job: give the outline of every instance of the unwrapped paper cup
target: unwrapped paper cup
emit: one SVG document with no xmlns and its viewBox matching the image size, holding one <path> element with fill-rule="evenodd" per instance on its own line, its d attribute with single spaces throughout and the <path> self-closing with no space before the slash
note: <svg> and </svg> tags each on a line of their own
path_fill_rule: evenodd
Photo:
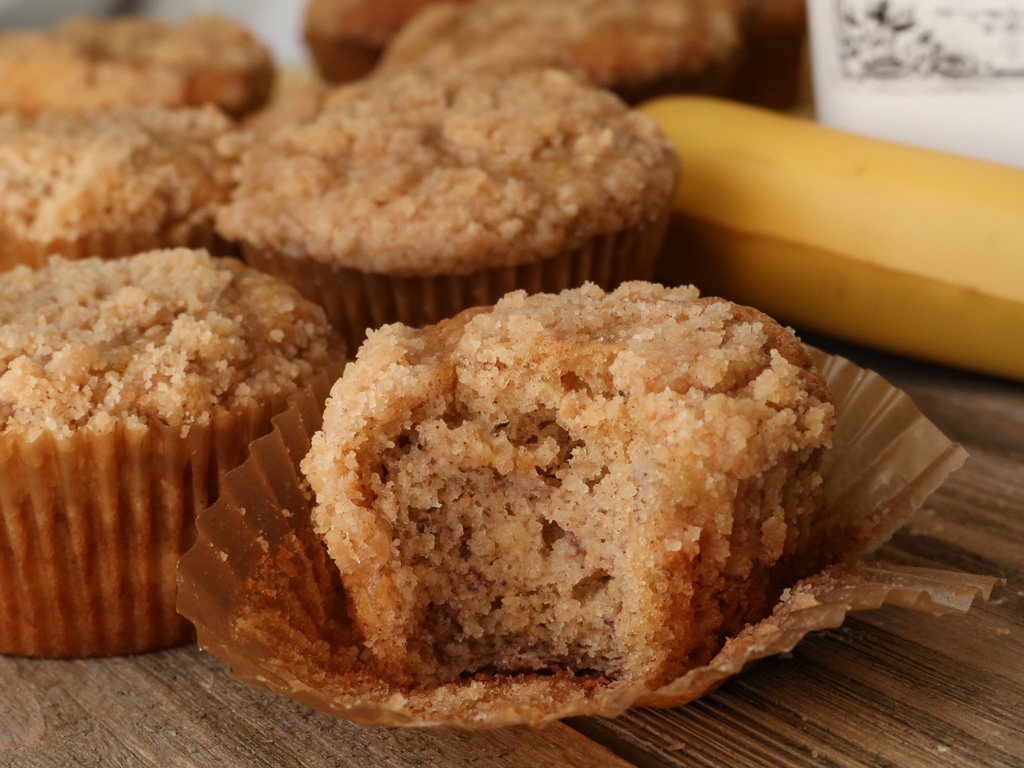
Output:
<svg viewBox="0 0 1024 768">
<path fill-rule="evenodd" d="M 310 519 L 313 496 L 298 468 L 320 423 L 329 385 L 307 390 L 276 421 L 274 433 L 253 443 L 250 459 L 228 477 L 219 501 L 198 518 L 199 540 L 179 563 L 179 611 L 195 623 L 201 647 L 226 660 L 235 676 L 331 714 L 358 722 L 408 726 L 492 727 L 519 724 L 540 725 L 572 715 L 616 716 L 632 706 L 677 706 L 704 695 L 758 659 L 790 650 L 808 632 L 839 626 L 849 611 L 871 609 L 887 603 L 936 614 L 966 611 L 976 598 L 987 598 L 997 579 L 936 570 L 899 567 L 861 561 L 910 517 L 967 455 L 920 414 L 909 397 L 876 375 L 840 358 L 814 353 L 834 395 L 838 422 L 831 450 L 821 469 L 828 504 L 847 526 L 849 549 L 843 562 L 785 589 L 772 615 L 729 639 L 713 661 L 654 691 L 591 674 L 484 674 L 441 685 L 401 689 L 374 676 L 360 661 L 362 639 L 347 615 L 345 587 Z"/>
</svg>

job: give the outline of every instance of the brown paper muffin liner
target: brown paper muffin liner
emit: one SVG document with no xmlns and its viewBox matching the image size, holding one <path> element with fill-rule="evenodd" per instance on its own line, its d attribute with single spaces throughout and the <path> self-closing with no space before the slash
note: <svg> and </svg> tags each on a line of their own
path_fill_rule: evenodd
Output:
<svg viewBox="0 0 1024 768">
<path fill-rule="evenodd" d="M 400 690 L 371 676 L 360 663 L 360 638 L 346 615 L 346 596 L 337 571 L 310 522 L 311 494 L 298 468 L 320 423 L 328 387 L 305 390 L 275 422 L 275 431 L 253 444 L 250 458 L 227 477 L 221 499 L 198 518 L 198 541 L 179 564 L 179 610 L 196 624 L 200 646 L 228 661 L 235 676 L 334 715 L 360 722 L 409 726 L 447 725 L 470 728 L 543 723 L 575 715 L 615 716 L 632 706 L 677 706 L 705 694 L 758 659 L 790 650 L 807 632 L 839 626 L 848 612 L 891 604 L 936 614 L 966 611 L 975 599 L 986 599 L 998 579 L 942 571 L 857 562 L 902 524 L 967 456 L 922 416 L 909 397 L 877 376 L 841 358 L 815 354 L 837 400 L 839 427 L 823 475 L 829 503 L 847 519 L 852 538 L 848 561 L 788 587 L 771 616 L 730 639 L 712 662 L 657 690 L 645 690 L 594 675 L 555 674 L 485 675 L 434 687 Z"/>
<path fill-rule="evenodd" d="M 494 304 L 508 292 L 522 288 L 530 293 L 546 292 L 555 293 L 590 281 L 609 291 L 628 280 L 650 280 L 667 229 L 669 214 L 667 209 L 663 217 L 652 224 L 594 238 L 579 248 L 545 259 L 516 266 L 489 268 L 465 274 L 410 276 L 365 272 L 306 258 L 297 258 L 242 243 L 244 258 L 252 266 L 285 279 L 307 297 L 323 306 L 330 322 L 344 338 L 353 355 L 365 338 L 367 330 L 398 321 L 414 327 L 422 327 L 454 315 L 467 308 Z"/>
<path fill-rule="evenodd" d="M 756 105 L 779 110 L 791 109 L 797 106 L 802 90 L 801 78 L 804 74 L 807 36 L 807 24 L 805 0 L 775 0 L 771 2 L 756 0 L 744 0 L 740 5 L 741 32 L 744 44 L 744 56 L 727 93 L 730 97 Z"/>
<path fill-rule="evenodd" d="M 82 259 L 95 256 L 106 258 L 118 258 L 157 249 L 180 247 L 203 249 L 216 256 L 240 256 L 238 246 L 223 239 L 216 232 L 211 223 L 177 227 L 159 232 L 93 232 L 73 240 L 58 240 L 43 242 L 9 238 L 0 244 L 0 273 L 21 265 L 37 268 L 44 266 L 52 255 L 58 254 L 69 260 Z"/>
<path fill-rule="evenodd" d="M 320 33 L 314 30 L 306 30 L 304 37 L 315 67 L 322 78 L 331 83 L 344 83 L 359 79 L 371 73 L 375 69 L 384 47 L 378 44 L 362 43 Z"/>
<path fill-rule="evenodd" d="M 120 423 L 107 434 L 78 433 L 64 440 L 47 433 L 31 442 L 0 436 L 0 654 L 63 658 L 133 653 L 190 642 L 195 629 L 176 612 L 176 563 L 195 540 L 194 516 L 216 498 L 223 475 L 246 459 L 249 442 L 271 430 L 270 417 L 287 406 L 283 397 L 253 407 L 219 415 L 209 424 L 182 429 L 161 424 L 132 428 Z"/>
<path fill-rule="evenodd" d="M 276 73 L 272 63 L 266 63 L 244 68 L 213 68 L 191 74 L 186 80 L 184 87 L 183 102 L 189 105 L 215 104 L 233 119 L 240 119 L 265 106 L 271 95 Z"/>
</svg>

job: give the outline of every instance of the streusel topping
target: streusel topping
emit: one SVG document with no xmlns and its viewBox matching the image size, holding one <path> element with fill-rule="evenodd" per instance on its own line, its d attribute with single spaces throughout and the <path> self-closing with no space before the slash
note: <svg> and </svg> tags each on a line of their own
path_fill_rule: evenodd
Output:
<svg viewBox="0 0 1024 768">
<path fill-rule="evenodd" d="M 196 105 L 210 101 L 234 115 L 265 101 L 273 75 L 273 63 L 268 49 L 243 26 L 231 20 L 206 14 L 177 25 L 139 16 L 106 19 L 82 17 L 69 19 L 51 31 L 13 31 L 0 35 L 0 108 L 32 113 L 47 109 L 77 111 L 151 105 L 179 106 Z"/>
<path fill-rule="evenodd" d="M 262 402 L 268 397 L 293 391 L 332 359 L 331 336 L 322 310 L 280 281 L 231 259 L 216 259 L 199 250 L 177 249 L 151 252 L 116 260 L 89 259 L 70 261 L 56 257 L 43 269 L 15 268 L 0 279 L 0 434 L 16 434 L 30 440 L 47 431 L 62 439 L 81 429 L 104 433 L 118 421 L 137 428 L 158 420 L 172 426 L 207 423 L 220 410 Z"/>
<path fill-rule="evenodd" d="M 306 256 L 347 267 L 398 274 L 462 273 L 486 267 L 517 264 L 569 250 L 593 238 L 663 217 L 677 183 L 680 164 L 672 146 L 656 123 L 606 92 L 558 70 L 540 69 L 500 75 L 458 76 L 409 70 L 334 90 L 315 119 L 278 129 L 264 142 L 254 142 L 242 159 L 239 185 L 232 201 L 217 217 L 221 235 L 296 257 Z"/>
<path fill-rule="evenodd" d="M 239 137 L 233 134 L 232 122 L 214 107 L 175 109 L 154 107 L 83 115 L 51 112 L 28 118 L 14 113 L 0 115 L 0 232 L 6 238 L 44 243 L 75 239 L 86 233 L 172 232 L 176 227 L 212 226 L 216 208 L 227 200 L 234 183 L 234 169 Z"/>
</svg>

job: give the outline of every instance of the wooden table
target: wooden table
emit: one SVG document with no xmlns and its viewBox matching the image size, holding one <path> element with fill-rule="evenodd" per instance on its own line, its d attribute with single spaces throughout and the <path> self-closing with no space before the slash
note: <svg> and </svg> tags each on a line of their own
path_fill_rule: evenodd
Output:
<svg viewBox="0 0 1024 768">
<path fill-rule="evenodd" d="M 1024 767 L 1024 384 L 997 381 L 851 349 L 823 339 L 813 342 L 875 369 L 908 391 L 931 419 L 970 450 L 971 458 L 880 554 L 893 562 L 959 569 L 1007 579 L 987 603 L 962 616 L 936 618 L 888 608 L 851 616 L 842 628 L 809 636 L 787 657 L 769 659 L 702 700 L 676 710 L 635 710 L 616 720 L 581 718 L 540 730 L 512 729 L 475 733 L 440 730 L 411 731 L 360 726 L 330 718 L 275 695 L 234 681 L 219 660 L 190 647 L 126 658 L 62 662 L 0 657 L 0 765 L 26 768 L 85 766 L 349 767 L 446 766 L 544 767 L 768 766 Z"/>
</svg>

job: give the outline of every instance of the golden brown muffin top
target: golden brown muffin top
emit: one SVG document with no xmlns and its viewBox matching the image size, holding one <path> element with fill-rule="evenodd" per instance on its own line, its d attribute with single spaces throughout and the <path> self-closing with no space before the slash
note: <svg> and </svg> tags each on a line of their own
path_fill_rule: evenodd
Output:
<svg viewBox="0 0 1024 768">
<path fill-rule="evenodd" d="M 235 116 L 262 104 L 268 96 L 273 76 L 273 63 L 268 49 L 237 22 L 205 14 L 177 26 L 145 17 L 93 18 L 70 18 L 51 31 L 10 31 L 0 36 L 0 108 L 31 114 L 47 109 L 78 111 L 149 105 L 182 106 L 213 103 Z"/>
<path fill-rule="evenodd" d="M 262 248 L 372 272 L 399 274 L 461 273 L 492 266 L 520 264 L 576 248 L 590 239 L 662 217 L 680 174 L 678 157 L 658 125 L 608 92 L 596 89 L 559 70 L 530 70 L 502 77 L 492 74 L 464 77 L 409 70 L 334 90 L 315 119 L 275 130 L 265 141 L 253 142 L 241 159 L 240 181 L 230 204 L 221 209 L 217 225 L 222 236 Z"/>
<path fill-rule="evenodd" d="M 214 107 L 175 109 L 154 107 L 135 110 L 117 110 L 89 115 L 49 112 L 30 118 L 14 113 L 0 114 L 0 232 L 5 238 L 45 243 L 76 239 L 95 232 L 120 233 L 169 231 L 199 223 L 212 224 L 215 208 L 226 201 L 234 181 L 233 172 L 238 142 L 231 121 Z"/>
<path fill-rule="evenodd" d="M 509 423 L 540 408 L 554 408 L 566 422 L 594 437 L 624 438 L 616 433 L 627 413 L 656 433 L 651 444 L 670 439 L 674 451 L 693 452 L 703 472 L 725 468 L 749 478 L 771 464 L 769 457 L 792 451 L 815 450 L 829 443 L 834 419 L 833 398 L 806 349 L 795 334 L 758 310 L 715 297 L 701 297 L 694 286 L 673 288 L 633 280 L 608 293 L 591 283 L 556 294 L 511 292 L 490 308 L 472 308 L 428 328 L 414 329 L 397 322 L 372 331 L 334 389 L 326 407 L 323 424 L 303 465 L 327 516 L 342 494 L 353 504 L 368 503 L 368 496 L 338 488 L 333 469 L 349 449 L 391 438 L 384 427 L 408 428 L 414 407 L 440 413 L 453 397 L 461 397 L 468 411 L 492 414 L 496 423 Z M 699 497 L 701 482 L 695 475 L 693 493 Z"/>
<path fill-rule="evenodd" d="M 411 66 L 469 69 L 507 68 L 510 63 L 561 66 L 577 71 L 599 86 L 631 90 L 668 76 L 694 76 L 717 64 L 730 61 L 737 53 L 739 41 L 734 8 L 707 0 L 489 0 L 477 0 L 466 5 L 442 3 L 422 11 L 389 44 L 380 63 L 380 71 Z"/>
<path fill-rule="evenodd" d="M 330 360 L 330 332 L 322 310 L 282 282 L 229 258 L 216 259 L 201 251 L 178 249 L 151 252 L 116 260 L 89 259 L 69 261 L 56 257 L 43 269 L 15 268 L 0 279 L 0 433 L 31 440 L 46 431 L 61 439 L 81 430 L 104 433 L 117 421 L 138 428 L 157 420 L 174 427 L 208 423 L 218 411 L 259 403 L 271 396 L 293 392 Z"/>
<path fill-rule="evenodd" d="M 357 41 L 372 46 L 382 46 L 412 18 L 421 10 L 440 0 L 310 0 L 306 6 L 304 24 L 307 32 L 326 37 Z M 467 2 L 470 0 L 454 0 L 458 2 Z"/>
</svg>

